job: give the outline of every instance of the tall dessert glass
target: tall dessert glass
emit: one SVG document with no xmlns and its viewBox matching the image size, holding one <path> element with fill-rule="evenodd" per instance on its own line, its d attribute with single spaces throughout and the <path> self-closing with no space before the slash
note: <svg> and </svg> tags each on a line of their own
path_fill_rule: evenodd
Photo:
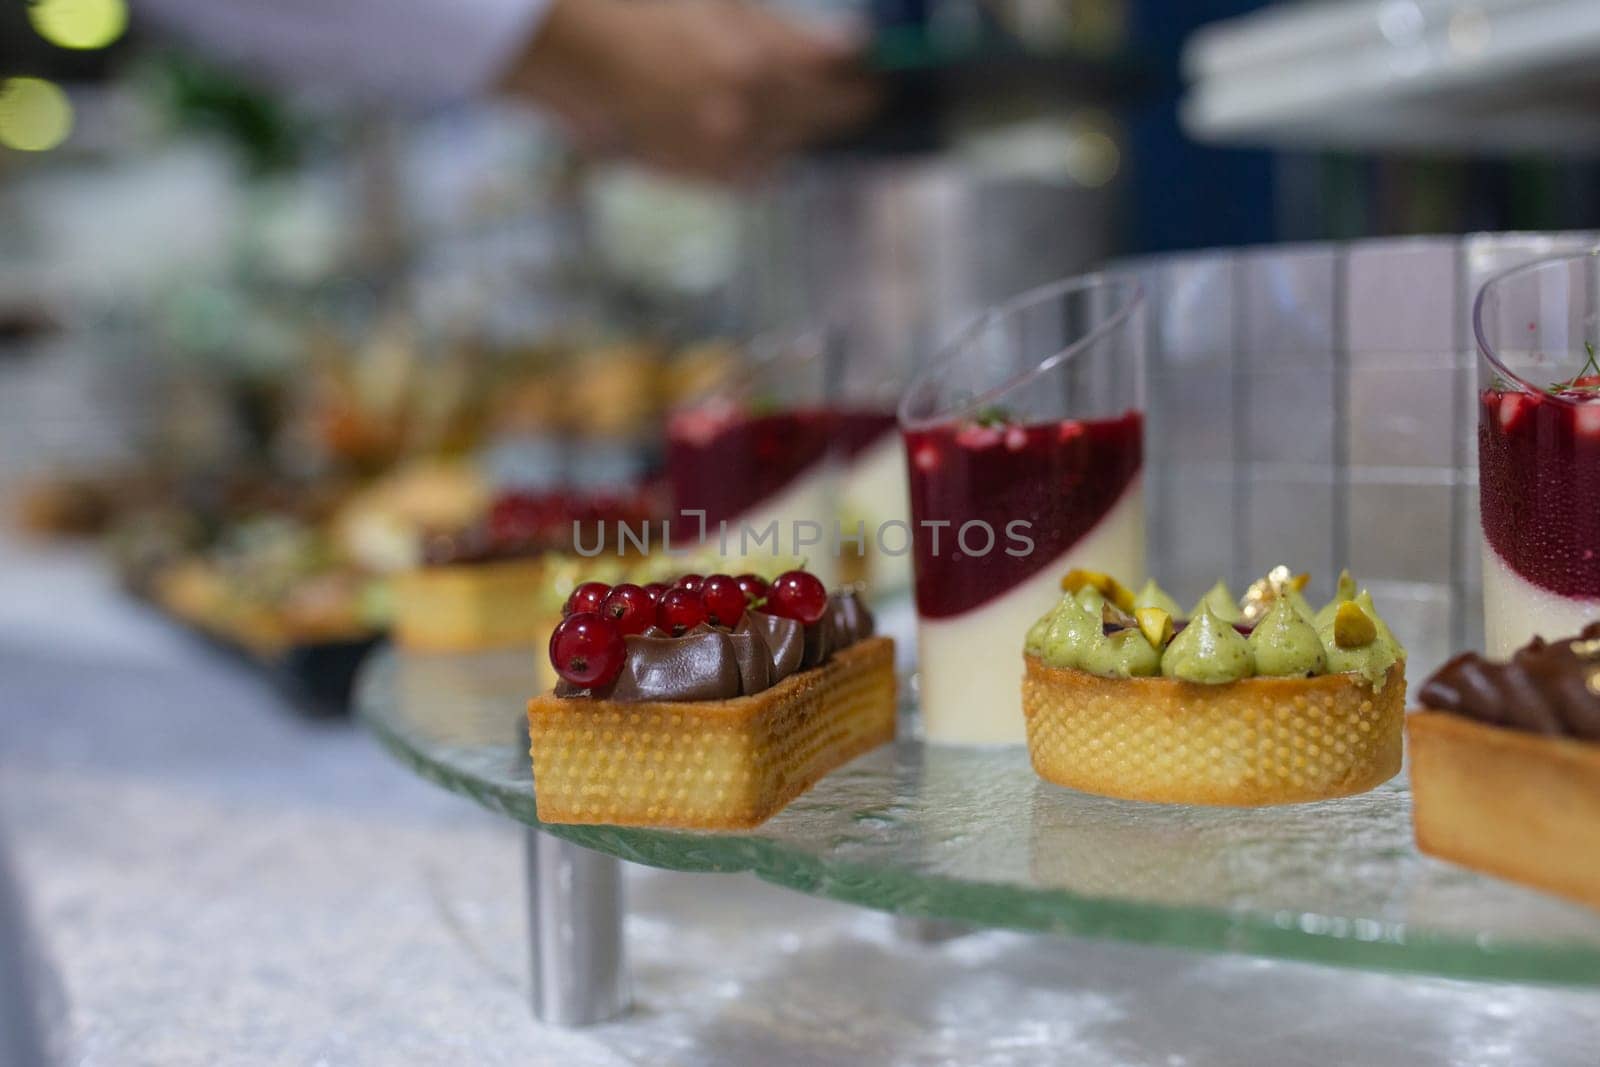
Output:
<svg viewBox="0 0 1600 1067">
<path fill-rule="evenodd" d="M 674 523 L 674 543 L 692 539 L 703 516 L 706 547 L 748 562 L 753 570 L 770 570 L 773 559 L 805 558 L 810 569 L 831 586 L 836 578 L 836 422 L 830 406 L 836 372 L 826 330 L 764 334 L 745 345 L 744 360 L 733 375 L 670 414 L 667 427 L 666 471 L 679 517 Z"/>
<path fill-rule="evenodd" d="M 1020 695 L 1023 639 L 1028 626 L 1058 600 L 1063 572 L 1078 567 L 1104 571 L 1133 584 L 1143 580 L 1145 539 L 1142 483 L 1144 322 L 1142 289 L 1133 277 L 1095 274 L 1031 291 L 983 315 L 912 381 L 898 413 L 908 457 L 923 729 L 929 741 L 973 744 L 1022 743 L 1025 738 Z"/>
<path fill-rule="evenodd" d="M 839 568 L 842 581 L 864 580 L 868 595 L 877 598 L 910 591 L 911 563 L 909 550 L 890 554 L 879 549 L 876 533 L 890 523 L 903 529 L 909 518 L 905 454 L 896 412 L 917 353 L 910 337 L 887 340 L 855 318 L 841 316 L 830 329 L 831 343 L 838 351 L 840 385 L 835 410 L 835 446 L 838 459 L 841 536 Z"/>
<path fill-rule="evenodd" d="M 1551 640 L 1572 635 L 1600 615 L 1600 360 L 1600 255 L 1592 253 L 1541 260 L 1496 276 L 1482 287 L 1474 309 L 1474 325 L 1480 355 L 1477 400 L 1486 646 L 1492 655 L 1506 656 L 1537 633 Z"/>
</svg>

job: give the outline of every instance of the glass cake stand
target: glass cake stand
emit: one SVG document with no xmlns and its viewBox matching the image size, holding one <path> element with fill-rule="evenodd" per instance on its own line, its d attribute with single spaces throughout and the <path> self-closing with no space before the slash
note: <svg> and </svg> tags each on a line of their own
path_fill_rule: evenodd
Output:
<svg viewBox="0 0 1600 1067">
<path fill-rule="evenodd" d="M 385 647 L 370 660 L 357 687 L 358 714 L 386 745 L 421 776 L 528 826 L 536 1011 L 549 1021 L 580 1025 L 613 1015 L 626 1005 L 620 934 L 622 910 L 616 859 L 686 871 L 749 872 L 778 885 L 906 916 L 1454 977 L 1600 986 L 1600 914 L 1423 856 L 1412 843 L 1409 794 L 1401 779 L 1366 795 L 1330 802 L 1248 811 L 1113 801 L 1051 786 L 1034 776 L 1024 749 L 939 748 L 908 740 L 877 750 L 836 771 L 762 827 L 744 833 L 715 833 L 540 824 L 536 814 L 524 709 L 531 688 L 529 653 L 409 657 Z"/>
</svg>

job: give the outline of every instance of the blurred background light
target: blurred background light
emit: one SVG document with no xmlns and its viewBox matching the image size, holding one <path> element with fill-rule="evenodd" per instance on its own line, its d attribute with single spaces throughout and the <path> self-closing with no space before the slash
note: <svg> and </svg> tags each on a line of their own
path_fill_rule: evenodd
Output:
<svg viewBox="0 0 1600 1067">
<path fill-rule="evenodd" d="M 1487 15 L 1479 8 L 1467 7 L 1452 13 L 1448 24 L 1447 35 L 1452 48 L 1462 55 L 1475 56 L 1482 54 L 1486 49 L 1492 36 L 1492 25 Z"/>
<path fill-rule="evenodd" d="M 66 49 L 87 50 L 104 48 L 121 37 L 127 27 L 128 13 L 125 0 L 33 0 L 28 7 L 29 19 L 39 35 L 52 44 Z"/>
<path fill-rule="evenodd" d="M 1085 187 L 1094 188 L 1106 185 L 1116 176 L 1120 168 L 1121 154 L 1112 132 L 1115 128 L 1110 116 L 1086 109 L 1072 116 L 1069 126 L 1071 134 L 1066 146 L 1064 167 L 1069 176 Z"/>
<path fill-rule="evenodd" d="M 0 146 L 25 151 L 47 151 L 57 146 L 70 134 L 73 124 L 73 111 L 65 92 L 58 86 L 42 79 L 27 77 L 12 77 L 0 82 Z"/>
</svg>

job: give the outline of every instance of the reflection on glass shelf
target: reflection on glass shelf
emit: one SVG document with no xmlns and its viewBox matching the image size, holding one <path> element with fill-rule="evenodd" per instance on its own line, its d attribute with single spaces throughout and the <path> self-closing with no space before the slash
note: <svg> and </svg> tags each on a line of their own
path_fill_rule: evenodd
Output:
<svg viewBox="0 0 1600 1067">
<path fill-rule="evenodd" d="M 1424 857 L 1412 845 L 1409 795 L 1400 780 L 1362 797 L 1256 811 L 1149 805 L 1093 797 L 1048 785 L 1033 775 L 1024 749 L 935 748 L 904 742 L 867 755 L 835 773 L 758 830 L 736 835 L 585 826 L 550 826 L 550 832 L 623 858 L 659 867 L 708 871 L 750 871 L 775 884 L 901 914 L 943 917 L 977 924 L 1459 976 L 1600 986 L 1600 915 Z M 357 699 L 362 718 L 389 747 L 422 776 L 531 826 L 537 824 L 523 708 L 533 683 L 529 653 L 405 659 L 387 649 L 369 661 Z"/>
</svg>

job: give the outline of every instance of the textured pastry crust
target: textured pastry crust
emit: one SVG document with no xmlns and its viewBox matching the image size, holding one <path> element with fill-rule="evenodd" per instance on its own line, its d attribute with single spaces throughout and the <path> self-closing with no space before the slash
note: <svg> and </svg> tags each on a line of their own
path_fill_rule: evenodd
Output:
<svg viewBox="0 0 1600 1067">
<path fill-rule="evenodd" d="M 1022 697 L 1031 757 L 1038 775 L 1053 783 L 1106 796 L 1147 801 L 1232 806 L 1257 806 L 1318 800 L 1365 792 L 1400 772 L 1405 689 L 1403 660 L 1392 667 L 1383 687 L 1376 691 L 1357 675 L 1337 674 L 1306 678 L 1252 678 L 1211 686 L 1163 678 L 1111 679 L 1076 670 L 1052 668 L 1027 655 Z"/>
<path fill-rule="evenodd" d="M 1482 724 L 1454 714 L 1423 710 L 1407 717 L 1414 824 L 1418 847 L 1426 853 L 1514 881 L 1520 882 L 1600 908 L 1600 744 L 1540 735 Z"/>
<path fill-rule="evenodd" d="M 394 584 L 394 636 L 402 647 L 423 652 L 461 652 L 544 645 L 559 619 L 548 612 L 546 584 L 548 569 L 543 559 L 530 559 L 419 568 L 396 577 Z"/>
<path fill-rule="evenodd" d="M 893 640 L 874 636 L 842 650 L 820 667 L 799 672 L 762 693 L 721 701 L 649 702 L 630 703 L 537 696 L 528 705 L 538 817 L 548 823 L 589 823 L 705 829 L 742 829 L 764 822 L 833 769 L 894 737 L 896 708 Z"/>
</svg>

